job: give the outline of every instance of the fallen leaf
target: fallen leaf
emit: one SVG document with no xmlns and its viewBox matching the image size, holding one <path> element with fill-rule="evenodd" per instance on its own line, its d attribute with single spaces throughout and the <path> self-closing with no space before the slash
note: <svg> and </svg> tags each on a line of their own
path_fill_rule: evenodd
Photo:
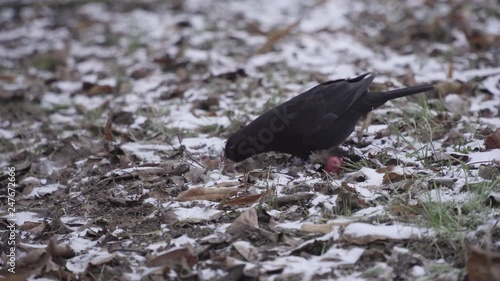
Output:
<svg viewBox="0 0 500 281">
<path fill-rule="evenodd" d="M 500 281 L 500 253 L 496 252 L 485 251 L 480 249 L 476 247 L 471 247 L 469 257 L 467 263 L 468 281 Z"/>
<path fill-rule="evenodd" d="M 179 84 L 181 85 L 178 85 L 173 88 L 168 88 L 170 89 L 163 92 L 162 92 L 159 98 L 161 100 L 168 100 L 174 98 L 181 98 L 183 97 L 185 92 L 188 88 L 188 85 L 184 84 Z"/>
<path fill-rule="evenodd" d="M 217 78 L 229 80 L 229 81 L 234 82 L 240 77 L 246 77 L 248 76 L 244 69 L 243 68 L 239 68 L 235 71 L 232 71 L 219 74 L 215 76 Z"/>
<path fill-rule="evenodd" d="M 130 77 L 136 80 L 144 78 L 150 76 L 153 72 L 154 70 L 150 68 L 146 68 L 142 67 L 142 68 L 137 69 L 131 72 Z"/>
<path fill-rule="evenodd" d="M 56 240 L 53 238 L 49 241 L 49 245 L 47 247 L 47 252 L 54 258 L 60 257 L 66 259 L 70 259 L 76 256 L 76 254 L 73 250 L 69 245 L 60 245 L 56 244 Z"/>
<path fill-rule="evenodd" d="M 393 172 L 388 172 L 384 174 L 383 181 L 384 184 L 387 184 L 400 181 L 406 178 L 405 175 L 403 175 Z"/>
<path fill-rule="evenodd" d="M 111 115 L 111 119 L 112 123 L 122 125 L 129 125 L 133 123 L 134 121 L 134 115 L 132 112 L 122 111 L 118 111 L 120 112 L 115 112 Z"/>
<path fill-rule="evenodd" d="M 390 206 L 390 213 L 396 216 L 414 216 L 418 215 L 422 213 L 422 206 L 420 205 L 413 206 L 405 204 L 394 204 Z"/>
<path fill-rule="evenodd" d="M 478 169 L 478 176 L 485 179 L 489 180 L 493 180 L 500 175 L 500 166 L 497 164 L 493 164 L 489 165 L 480 165 Z"/>
<path fill-rule="evenodd" d="M 88 96 L 94 96 L 102 94 L 108 94 L 113 93 L 113 87 L 109 85 L 101 85 L 93 83 L 87 82 L 83 82 L 82 89 L 86 92 Z"/>
<path fill-rule="evenodd" d="M 0 276 L 1 276 L 6 279 L 3 280 L 14 281 L 28 281 L 28 278 L 28 277 L 20 273 L 17 273 L 13 274 L 7 271 L 7 269 L 3 270 L 0 270 Z M 29 279 L 29 280 L 33 280 L 34 279 Z"/>
<path fill-rule="evenodd" d="M 244 257 L 247 261 L 254 262 L 259 260 L 260 259 L 259 250 L 247 241 L 237 241 L 233 243 L 233 247 L 237 250 L 240 255 Z"/>
<path fill-rule="evenodd" d="M 500 128 L 498 129 L 496 129 L 496 131 L 486 136 L 484 143 L 487 150 L 493 149 L 500 148 Z"/>
<path fill-rule="evenodd" d="M 111 118 L 108 118 L 108 119 L 105 126 L 103 131 L 104 137 L 105 140 L 109 142 L 113 142 L 112 124 Z"/>
<path fill-rule="evenodd" d="M 453 93 L 460 94 L 464 92 L 464 85 L 461 83 L 457 81 L 440 81 L 442 82 L 438 82 L 435 86 L 436 91 L 442 95 L 445 96 L 450 93 Z"/>
<path fill-rule="evenodd" d="M 220 204 L 223 206 L 243 206 L 250 205 L 256 202 L 260 199 L 261 199 L 265 192 L 264 193 L 251 195 L 233 198 L 226 200 L 225 200 Z"/>
<path fill-rule="evenodd" d="M 22 268 L 30 267 L 33 268 L 37 266 L 41 266 L 42 264 L 46 263 L 49 258 L 50 260 L 50 257 L 46 250 L 47 249 L 43 249 L 39 248 L 40 249 L 34 249 L 30 251 L 24 256 L 18 259 L 16 265 L 17 267 Z"/>
<path fill-rule="evenodd" d="M 166 251 L 162 253 L 157 256 L 151 258 L 146 262 L 147 266 L 151 267 L 162 266 L 166 266 L 172 269 L 181 268 L 185 268 L 192 269 L 194 265 L 196 265 L 198 261 L 194 248 L 189 244 L 184 245 L 186 246 L 176 247 Z"/>
<path fill-rule="evenodd" d="M 333 229 L 334 225 L 330 224 L 314 224 L 306 223 L 301 226 L 301 231 L 302 231 L 310 233 L 321 233 L 325 234 L 330 233 Z"/>
<path fill-rule="evenodd" d="M 343 182 L 339 191 L 338 196 L 336 200 L 336 211 L 339 214 L 344 214 L 351 213 L 364 208 L 368 207 L 368 204 L 364 200 L 355 190 L 355 189 L 344 183 Z"/>
<path fill-rule="evenodd" d="M 177 197 L 177 201 L 184 201 L 201 200 L 218 201 L 227 199 L 230 194 L 236 194 L 239 188 L 210 188 L 201 187 L 197 188 L 191 188 L 187 190 L 180 193 Z"/>
<path fill-rule="evenodd" d="M 195 109 L 200 109 L 206 111 L 212 111 L 218 109 L 219 105 L 219 97 L 215 96 L 210 96 L 205 99 L 201 100 L 197 100 L 193 102 L 193 105 L 192 110 Z"/>
<path fill-rule="evenodd" d="M 251 208 L 241 214 L 230 226 L 226 228 L 226 233 L 233 234 L 237 234 L 245 231 L 249 231 L 254 230 L 259 228 L 257 213 L 256 209 L 255 208 Z"/>
<path fill-rule="evenodd" d="M 2 81 L 6 83 L 13 83 L 15 82 L 17 77 L 13 75 L 2 74 L 1 76 L 0 74 L 0 81 Z"/>
<path fill-rule="evenodd" d="M 166 54 L 158 58 L 155 58 L 153 61 L 158 64 L 162 66 L 162 67 L 166 67 L 174 63 L 175 61 L 176 60 L 169 55 L 170 54 Z"/>
<path fill-rule="evenodd" d="M 43 233 L 46 229 L 47 228 L 47 224 L 44 222 L 34 222 L 28 221 L 19 227 L 21 230 L 37 234 L 39 234 Z"/>
</svg>

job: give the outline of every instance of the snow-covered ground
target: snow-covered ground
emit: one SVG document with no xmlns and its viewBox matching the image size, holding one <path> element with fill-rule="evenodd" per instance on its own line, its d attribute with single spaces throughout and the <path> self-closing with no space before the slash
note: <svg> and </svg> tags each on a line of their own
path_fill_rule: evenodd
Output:
<svg viewBox="0 0 500 281">
<path fill-rule="evenodd" d="M 9 167 L 15 167 L 16 194 L 3 191 L 0 215 L 7 226 L 16 217 L 16 232 L 0 226 L 2 249 L 15 232 L 16 271 L 30 280 L 90 279 L 139 280 L 317 280 L 432 280 L 440 276 L 462 277 L 468 265 L 474 264 L 483 254 L 479 248 L 499 252 L 500 130 L 500 91 L 499 49 L 500 35 L 499 5 L 493 1 L 477 1 L 452 4 L 447 2 L 411 0 L 348 1 L 344 0 L 212 1 L 192 0 L 184 1 L 118 1 L 114 2 L 8 1 L 0 5 L 0 167 L 7 172 Z M 270 153 L 236 164 L 222 158 L 225 141 L 230 134 L 266 110 L 326 80 L 352 77 L 367 72 L 377 73 L 373 88 L 379 91 L 423 83 L 435 84 L 435 92 L 390 102 L 372 113 L 372 122 L 362 132 L 362 123 L 342 147 L 350 160 L 341 174 L 326 174 L 322 169 L 324 155 L 312 157 L 308 163 L 296 164 L 285 155 Z M 7 204 L 15 199 L 15 213 L 12 217 Z M 0 256 L 6 270 L 8 251 Z M 3 176 L 0 180 L 6 187 L 10 177 Z"/>
</svg>

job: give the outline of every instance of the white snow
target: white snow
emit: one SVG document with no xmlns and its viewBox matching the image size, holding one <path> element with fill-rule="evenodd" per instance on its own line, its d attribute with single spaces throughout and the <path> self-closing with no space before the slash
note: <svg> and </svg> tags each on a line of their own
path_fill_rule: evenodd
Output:
<svg viewBox="0 0 500 281">
<path fill-rule="evenodd" d="M 353 217 L 370 217 L 377 216 L 385 214 L 384 206 L 380 205 L 378 206 L 365 208 L 358 211 L 352 214 Z"/>
<path fill-rule="evenodd" d="M 75 273 L 83 273 L 88 267 L 89 263 L 96 265 L 103 263 L 108 260 L 111 260 L 116 257 L 116 253 L 110 253 L 106 250 L 95 250 L 91 249 L 86 253 L 78 255 L 73 258 L 69 259 L 66 264 L 67 269 Z"/>
<path fill-rule="evenodd" d="M 476 165 L 488 163 L 492 161 L 499 161 L 500 159 L 500 149 L 493 149 L 488 151 L 482 152 L 472 152 L 467 155 L 471 158 L 468 160 L 469 165 L 473 165 L 472 164 Z"/>
<path fill-rule="evenodd" d="M 15 221 L 16 224 L 20 226 L 27 222 L 39 222 L 44 220 L 40 215 L 40 214 L 32 212 L 26 212 L 22 211 L 24 212 L 17 212 L 11 213 L 14 215 L 12 216 L 8 215 L 4 215 L 3 218 L 7 218 L 6 219 Z"/>
<path fill-rule="evenodd" d="M 222 215 L 222 211 L 218 210 L 211 209 L 198 207 L 184 208 L 180 207 L 173 210 L 179 221 L 192 222 L 197 223 L 195 222 L 209 221 L 215 219 L 221 215 Z"/>
<path fill-rule="evenodd" d="M 344 231 L 343 235 L 348 235 L 352 237 L 375 236 L 385 237 L 387 239 L 396 240 L 417 239 L 422 237 L 431 233 L 429 230 L 422 229 L 415 227 L 404 225 L 374 225 L 363 223 L 354 223 L 347 226 Z"/>
<path fill-rule="evenodd" d="M 0 128 L 0 139 L 11 139 L 15 136 L 15 132 L 10 131 L 6 130 Z"/>
<path fill-rule="evenodd" d="M 186 244 L 196 245 L 196 240 L 189 237 L 186 234 L 179 237 L 175 238 L 171 240 L 171 244 L 175 245 L 177 247 L 182 246 Z"/>
<path fill-rule="evenodd" d="M 53 193 L 59 189 L 65 188 L 65 186 L 60 184 L 49 184 L 49 185 L 34 187 L 30 193 L 22 195 L 23 200 L 24 199 L 33 199 L 41 197 Z"/>
<path fill-rule="evenodd" d="M 122 149 L 128 154 L 132 154 L 146 162 L 151 163 L 157 163 L 161 162 L 161 156 L 157 154 L 172 150 L 172 146 L 163 144 L 144 143 L 136 142 L 129 142 L 121 145 L 121 149 Z M 135 169 L 136 170 L 140 169 L 140 167 L 135 168 L 130 168 L 133 170 L 124 170 L 124 172 L 130 172 Z M 148 167 L 143 168 L 148 170 Z"/>
</svg>

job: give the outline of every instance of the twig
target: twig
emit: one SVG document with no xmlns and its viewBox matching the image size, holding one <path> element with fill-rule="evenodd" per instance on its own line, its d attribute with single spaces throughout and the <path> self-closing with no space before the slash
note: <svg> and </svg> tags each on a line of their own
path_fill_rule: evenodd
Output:
<svg viewBox="0 0 500 281">
<path fill-rule="evenodd" d="M 182 143 L 182 139 L 181 138 L 180 133 L 178 133 L 177 136 L 181 150 L 194 162 L 204 169 L 206 170 L 207 168 L 193 157 L 192 155 L 186 148 Z"/>
</svg>

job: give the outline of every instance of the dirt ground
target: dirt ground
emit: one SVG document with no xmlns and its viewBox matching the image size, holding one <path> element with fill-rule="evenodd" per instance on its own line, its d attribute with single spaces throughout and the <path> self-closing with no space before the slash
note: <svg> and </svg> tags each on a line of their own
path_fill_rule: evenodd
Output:
<svg viewBox="0 0 500 281">
<path fill-rule="evenodd" d="M 262 0 L 80 1 L 9 1 L 0 2 L 0 267 L 0 279 L 9 280 L 491 280 L 500 281 L 500 18 L 500 5 L 495 1 L 379 0 L 266 1 Z M 368 72 L 377 74 L 371 91 L 382 91 L 424 83 L 435 84 L 435 91 L 389 102 L 359 122 L 355 132 L 340 147 L 314 153 L 305 164 L 281 153 L 266 153 L 237 164 L 222 157 L 227 137 L 268 109 L 324 81 L 351 77 Z M 346 163 L 340 173 L 328 173 L 323 170 L 327 155 L 341 155 Z"/>
</svg>

